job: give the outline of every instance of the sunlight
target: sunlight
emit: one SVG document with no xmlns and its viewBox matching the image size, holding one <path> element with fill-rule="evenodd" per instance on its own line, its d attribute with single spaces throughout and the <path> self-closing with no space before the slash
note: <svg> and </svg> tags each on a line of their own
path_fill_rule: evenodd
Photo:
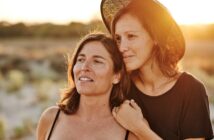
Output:
<svg viewBox="0 0 214 140">
<path fill-rule="evenodd" d="M 98 9 L 99 9 L 99 4 L 100 0 L 93 0 L 89 2 L 85 2 L 85 0 L 62 0 L 58 1 L 48 0 L 18 0 L 20 1 L 6 0 L 7 1 L 0 0 L 0 6 L 1 4 L 0 10 L 0 14 L 4 17 L 1 19 L 5 19 L 11 21 L 16 21 L 39 22 L 46 22 L 63 23 L 67 23 L 73 21 L 79 21 L 86 22 L 95 17 Z M 7 9 L 5 8 L 1 8 L 2 7 L 7 7 Z"/>
<path fill-rule="evenodd" d="M 213 9 L 214 1 L 212 0 L 173 0 L 160 0 L 169 10 L 178 23 L 183 24 L 195 24 L 210 23 L 214 22 L 214 7 Z"/>
<path fill-rule="evenodd" d="M 68 23 L 72 21 L 88 22 L 93 18 L 101 18 L 99 10 L 101 0 L 42 0 L 0 0 L 0 20 L 3 20 L 11 22 L 26 22 L 33 23 L 50 22 L 62 24 Z M 210 23 L 214 22 L 214 10 L 213 6 L 214 4 L 214 0 L 160 0 L 169 10 L 178 23 L 183 24 Z"/>
</svg>

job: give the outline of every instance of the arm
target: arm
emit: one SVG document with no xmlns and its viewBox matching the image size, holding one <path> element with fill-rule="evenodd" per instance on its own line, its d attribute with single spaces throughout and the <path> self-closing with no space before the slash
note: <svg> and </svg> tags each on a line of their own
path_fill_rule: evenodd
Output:
<svg viewBox="0 0 214 140">
<path fill-rule="evenodd" d="M 136 135 L 139 140 L 148 139 L 158 140 L 161 139 L 158 135 L 151 130 L 148 124 L 148 123 L 145 118 L 144 118 L 140 108 L 134 101 L 134 100 L 129 101 L 127 100 L 118 108 L 119 107 L 114 108 L 112 113 L 113 113 L 114 118 L 125 128 L 127 129 Z M 124 117 L 125 116 L 127 117 Z"/>
<path fill-rule="evenodd" d="M 47 109 L 46 109 L 42 114 L 38 123 L 37 130 L 36 139 L 39 140 L 45 140 L 46 138 L 47 133 L 48 133 L 53 121 L 54 121 L 54 118 L 56 113 L 58 109 L 57 107 L 51 107 Z"/>
</svg>

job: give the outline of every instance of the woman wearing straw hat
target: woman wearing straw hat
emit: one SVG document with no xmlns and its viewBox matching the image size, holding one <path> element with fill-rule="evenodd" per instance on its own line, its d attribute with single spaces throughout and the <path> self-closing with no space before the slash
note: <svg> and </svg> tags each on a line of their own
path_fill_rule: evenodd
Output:
<svg viewBox="0 0 214 140">
<path fill-rule="evenodd" d="M 208 98 L 203 84 L 189 73 L 185 72 L 181 72 L 178 68 L 178 63 L 184 55 L 185 49 L 185 42 L 181 30 L 164 6 L 157 1 L 153 0 L 102 0 L 101 7 L 101 12 L 103 20 L 107 28 L 116 41 L 123 56 L 123 59 L 130 74 L 132 83 L 128 98 L 134 100 L 127 100 L 119 107 L 113 108 L 113 114 L 115 118 L 121 125 L 135 134 L 140 139 L 166 139 L 170 140 L 191 139 L 213 139 L 213 133 L 209 113 L 209 109 Z"/>
</svg>

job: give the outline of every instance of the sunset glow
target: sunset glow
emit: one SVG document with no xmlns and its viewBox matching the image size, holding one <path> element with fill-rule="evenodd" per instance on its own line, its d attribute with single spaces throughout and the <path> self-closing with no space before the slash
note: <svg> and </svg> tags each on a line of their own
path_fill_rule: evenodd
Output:
<svg viewBox="0 0 214 140">
<path fill-rule="evenodd" d="M 185 24 L 198 24 L 209 23 L 213 23 L 214 21 L 214 10 L 213 5 L 214 7 L 214 1 L 212 0 L 160 0 L 168 9 L 171 13 L 178 23 Z"/>
<path fill-rule="evenodd" d="M 99 6 L 100 0 L 47 0 L 20 0 L 16 1 L 12 0 L 0 0 L 0 20 L 4 20 L 12 22 L 17 22 L 22 21 L 31 23 L 34 22 L 50 22 L 57 23 L 61 24 L 66 23 L 73 21 L 77 21 L 86 22 L 90 20 L 92 18 L 96 17 L 99 11 Z"/>
<path fill-rule="evenodd" d="M 12 0 L 0 0 L 0 21 L 19 22 L 35 23 L 48 22 L 58 23 L 61 24 L 68 23 L 72 21 L 78 21 L 85 22 L 89 21 L 93 18 L 100 18 L 99 8 L 101 0 L 20 0 L 16 1 Z M 213 9 L 214 1 L 212 0 L 160 0 L 169 10 L 178 23 L 182 24 L 213 23 L 214 21 L 214 7 Z"/>
</svg>

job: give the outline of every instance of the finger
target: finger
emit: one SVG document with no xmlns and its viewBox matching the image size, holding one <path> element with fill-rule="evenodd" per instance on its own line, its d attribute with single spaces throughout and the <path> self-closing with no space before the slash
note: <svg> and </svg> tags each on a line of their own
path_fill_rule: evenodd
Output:
<svg viewBox="0 0 214 140">
<path fill-rule="evenodd" d="M 115 113 L 118 113 L 119 109 L 119 107 L 114 107 L 114 109 L 113 109 Z"/>
<path fill-rule="evenodd" d="M 116 107 L 114 107 L 112 111 L 112 114 L 115 119 L 117 115 L 116 111 Z"/>
<path fill-rule="evenodd" d="M 131 98 L 130 104 L 133 108 L 137 110 L 141 110 L 141 109 L 136 102 L 132 99 Z"/>
<path fill-rule="evenodd" d="M 126 100 L 122 103 L 125 104 L 130 104 L 130 100 Z"/>
</svg>

